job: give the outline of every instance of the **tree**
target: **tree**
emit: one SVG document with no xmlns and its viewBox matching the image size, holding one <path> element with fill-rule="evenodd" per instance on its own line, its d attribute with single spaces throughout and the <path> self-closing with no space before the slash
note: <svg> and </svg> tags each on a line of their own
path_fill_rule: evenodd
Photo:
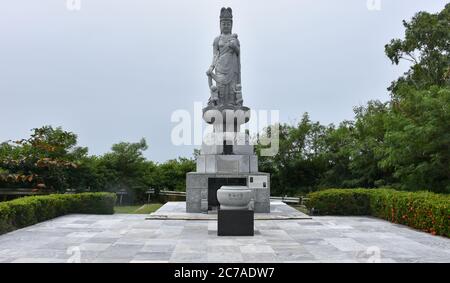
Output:
<svg viewBox="0 0 450 283">
<path fill-rule="evenodd" d="M 156 181 L 154 185 L 156 188 L 180 191 L 184 191 L 186 187 L 185 181 L 186 179 L 186 173 L 190 172 L 195 171 L 196 167 L 195 160 L 181 157 L 177 159 L 169 160 L 159 165 L 157 169 L 157 178 L 154 180 Z"/>
<path fill-rule="evenodd" d="M 63 191 L 73 185 L 69 176 L 78 169 L 78 160 L 87 155 L 87 148 L 77 147 L 77 136 L 73 133 L 64 131 L 60 128 L 55 129 L 50 126 L 46 126 L 39 128 L 34 128 L 30 138 L 12 142 L 5 142 L 0 145 L 0 167 L 3 173 L 0 176 L 0 182 L 1 186 L 17 186 Z"/>
<path fill-rule="evenodd" d="M 401 188 L 409 190 L 430 190 L 436 192 L 450 193 L 450 87 L 442 87 L 434 86 L 426 90 L 417 90 L 408 86 L 403 86 L 396 91 L 406 97 L 399 103 L 393 104 L 392 111 L 387 120 L 388 128 L 385 139 L 384 150 L 384 157 L 380 164 L 384 167 L 394 167 L 394 176 L 398 181 Z"/>
<path fill-rule="evenodd" d="M 110 187 L 125 188 L 130 188 L 134 186 L 141 186 L 145 184 L 144 180 L 142 177 L 145 170 L 145 163 L 146 159 L 143 155 L 143 151 L 147 150 L 148 146 L 145 139 L 141 139 L 139 142 L 135 143 L 121 142 L 112 146 L 112 151 L 107 153 L 102 156 L 99 162 L 99 166 L 104 168 L 111 172 L 110 176 L 109 185 Z"/>
<path fill-rule="evenodd" d="M 321 154 L 324 161 L 325 159 L 326 166 L 319 183 L 319 187 L 352 187 L 356 185 L 353 183 L 354 175 L 350 168 L 351 158 L 351 154 L 354 150 L 355 144 L 354 125 L 353 121 L 344 121 L 336 129 L 334 125 L 329 126 L 326 131 L 326 134 L 322 140 L 324 145 L 324 149 Z"/>
<path fill-rule="evenodd" d="M 450 100 L 449 96 L 450 84 L 450 3 L 441 12 L 434 14 L 423 12 L 417 13 L 410 22 L 404 21 L 405 31 L 405 39 L 393 39 L 386 47 L 386 53 L 393 63 L 398 64 L 403 59 L 412 63 L 409 71 L 391 85 L 391 94 L 390 109 L 386 117 L 386 134 L 382 145 L 383 155 L 380 165 L 384 168 L 392 168 L 396 184 L 403 189 L 414 190 L 425 189 L 437 192 L 450 192 L 450 151 L 449 147 L 450 115 Z"/>
<path fill-rule="evenodd" d="M 261 156 L 261 149 L 265 146 L 259 143 L 256 146 L 256 151 L 259 156 L 260 163 L 259 164 L 260 170 L 271 173 L 271 189 L 273 194 L 292 194 L 311 191 L 318 185 L 322 174 L 327 165 L 321 154 L 325 146 L 322 141 L 326 133 L 326 127 L 310 120 L 309 116 L 306 112 L 299 123 L 295 126 L 284 124 L 279 125 L 279 152 L 274 156 Z M 261 134 L 264 135 L 270 135 L 270 126 Z"/>
<path fill-rule="evenodd" d="M 443 86 L 449 84 L 450 74 L 450 3 L 440 12 L 435 14 L 431 14 L 427 12 L 419 12 L 413 17 L 411 21 L 402 21 L 405 28 L 405 39 L 392 39 L 390 43 L 385 46 L 385 50 L 386 54 L 393 63 L 398 65 L 401 60 L 405 60 L 412 63 L 408 72 L 392 84 L 390 89 L 394 95 L 408 94 L 406 93 L 397 91 L 400 84 L 407 84 L 417 89 L 425 89 L 433 85 Z"/>
<path fill-rule="evenodd" d="M 377 187 L 386 185 L 392 183 L 392 172 L 391 168 L 387 166 L 381 168 L 380 163 L 383 157 L 383 146 L 385 142 L 385 136 L 387 129 L 386 120 L 390 112 L 390 108 L 389 103 L 383 103 L 379 101 L 369 101 L 365 107 L 357 107 L 354 109 L 355 113 L 354 132 L 354 143 L 350 151 L 350 161 L 349 168 L 355 178 L 347 184 L 352 187 Z"/>
</svg>

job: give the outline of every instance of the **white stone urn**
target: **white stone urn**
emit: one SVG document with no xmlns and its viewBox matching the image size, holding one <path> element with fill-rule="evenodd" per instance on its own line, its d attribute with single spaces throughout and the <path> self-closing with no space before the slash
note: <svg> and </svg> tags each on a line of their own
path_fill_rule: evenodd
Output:
<svg viewBox="0 0 450 283">
<path fill-rule="evenodd" d="M 217 192 L 217 198 L 220 204 L 220 209 L 225 210 L 248 210 L 251 199 L 252 194 L 252 190 L 245 186 L 222 186 Z"/>
</svg>

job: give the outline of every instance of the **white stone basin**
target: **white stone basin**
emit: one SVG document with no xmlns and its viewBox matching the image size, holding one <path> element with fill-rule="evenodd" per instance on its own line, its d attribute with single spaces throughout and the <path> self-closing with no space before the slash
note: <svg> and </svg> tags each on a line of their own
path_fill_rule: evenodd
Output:
<svg viewBox="0 0 450 283">
<path fill-rule="evenodd" d="M 251 199 L 252 190 L 245 186 L 222 186 L 217 192 L 217 198 L 220 204 L 220 209 L 227 210 L 247 210 Z"/>
</svg>

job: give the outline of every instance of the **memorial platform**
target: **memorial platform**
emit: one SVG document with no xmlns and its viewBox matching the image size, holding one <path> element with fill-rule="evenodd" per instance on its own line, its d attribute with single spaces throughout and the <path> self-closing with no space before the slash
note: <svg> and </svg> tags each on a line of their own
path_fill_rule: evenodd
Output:
<svg viewBox="0 0 450 283">
<path fill-rule="evenodd" d="M 186 213 L 186 202 L 168 202 L 155 212 L 146 217 L 147 220 L 218 220 L 217 211 L 209 211 L 209 213 Z M 311 219 L 311 217 L 280 201 L 271 201 L 270 205 L 271 209 L 271 213 L 255 213 L 255 220 L 275 220 L 304 219 Z"/>
</svg>

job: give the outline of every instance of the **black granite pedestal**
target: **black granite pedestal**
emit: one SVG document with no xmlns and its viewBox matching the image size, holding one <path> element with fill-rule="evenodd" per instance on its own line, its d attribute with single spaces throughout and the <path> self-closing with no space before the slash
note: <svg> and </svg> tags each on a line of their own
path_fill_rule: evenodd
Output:
<svg viewBox="0 0 450 283">
<path fill-rule="evenodd" d="M 224 210 L 218 209 L 218 236 L 254 236 L 254 210 Z"/>
</svg>

